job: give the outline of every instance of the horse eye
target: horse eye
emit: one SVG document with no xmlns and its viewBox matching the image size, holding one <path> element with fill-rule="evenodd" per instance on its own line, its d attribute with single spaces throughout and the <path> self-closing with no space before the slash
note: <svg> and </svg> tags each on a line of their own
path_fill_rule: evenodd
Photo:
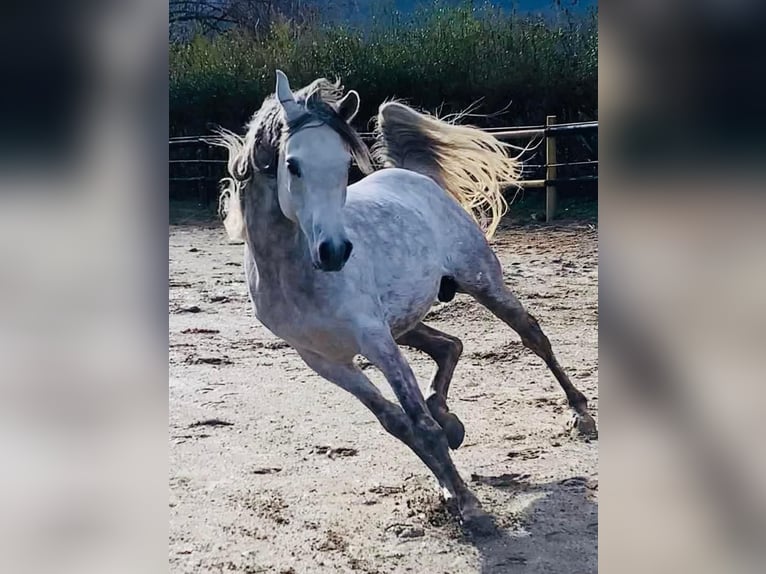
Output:
<svg viewBox="0 0 766 574">
<path fill-rule="evenodd" d="M 301 176 L 301 172 L 299 167 L 297 163 L 294 159 L 291 158 L 286 161 L 288 171 L 294 176 L 300 178 Z"/>
</svg>

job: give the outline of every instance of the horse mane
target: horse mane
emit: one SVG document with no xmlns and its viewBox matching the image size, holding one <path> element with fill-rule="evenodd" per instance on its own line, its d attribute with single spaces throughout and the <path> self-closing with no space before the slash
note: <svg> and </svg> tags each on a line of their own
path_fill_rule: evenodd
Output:
<svg viewBox="0 0 766 574">
<path fill-rule="evenodd" d="M 518 148 L 499 141 L 490 134 L 471 126 L 455 124 L 415 110 L 397 101 L 386 102 L 380 106 L 375 129 L 376 140 L 371 153 L 358 134 L 337 112 L 334 106 L 343 96 L 343 88 L 340 83 L 321 78 L 294 93 L 296 101 L 304 109 L 302 114 L 286 123 L 279 103 L 273 94 L 266 97 L 262 105 L 249 121 L 244 137 L 219 127 L 216 137 L 207 140 L 228 150 L 228 177 L 221 180 L 219 211 L 230 239 L 241 242 L 246 237 L 242 203 L 245 190 L 253 178 L 258 178 L 261 186 L 275 187 L 277 163 L 282 145 L 291 131 L 297 131 L 313 121 L 328 125 L 340 135 L 363 173 L 371 173 L 374 162 L 383 167 L 399 167 L 429 176 L 448 192 L 476 220 L 488 238 L 492 237 L 508 206 L 501 187 L 509 185 L 518 187 L 522 166 L 519 156 L 509 155 L 508 150 Z"/>
<path fill-rule="evenodd" d="M 215 137 L 209 139 L 209 143 L 227 149 L 228 153 L 227 170 L 229 175 L 220 181 L 220 188 L 218 212 L 223 221 L 225 229 L 230 240 L 235 241 L 245 241 L 245 226 L 242 201 L 244 188 L 249 184 L 253 174 L 249 164 L 248 158 L 250 154 L 247 149 L 244 137 L 223 128 L 217 128 Z M 258 174 L 254 177 L 263 177 Z"/>
<path fill-rule="evenodd" d="M 210 143 L 225 148 L 228 152 L 228 177 L 221 179 L 221 192 L 219 198 L 219 214 L 223 219 L 225 228 L 230 240 L 244 241 L 245 227 L 242 204 L 244 190 L 253 177 L 276 179 L 278 158 L 284 142 L 290 133 L 297 131 L 311 122 L 326 124 L 338 134 L 346 145 L 362 172 L 369 173 L 373 170 L 372 155 L 359 135 L 337 111 L 334 106 L 343 96 L 343 87 L 339 81 L 331 82 L 323 77 L 294 92 L 295 101 L 304 109 L 302 114 L 286 122 L 281 107 L 274 94 L 267 96 L 262 105 L 254 114 L 246 126 L 246 134 L 242 136 L 223 128 L 217 128 L 215 137 L 208 139 Z"/>
<path fill-rule="evenodd" d="M 427 114 L 418 112 L 403 103 L 391 101 L 380 105 L 375 128 L 376 141 L 373 147 L 373 157 L 381 166 L 403 168 L 429 176 L 441 186 L 471 214 L 483 230 L 488 238 L 492 237 L 502 217 L 509 208 L 503 194 L 502 185 L 518 186 L 522 165 L 518 155 L 509 156 L 508 149 L 520 149 L 500 141 L 488 133 L 468 125 L 456 125 Z"/>
</svg>

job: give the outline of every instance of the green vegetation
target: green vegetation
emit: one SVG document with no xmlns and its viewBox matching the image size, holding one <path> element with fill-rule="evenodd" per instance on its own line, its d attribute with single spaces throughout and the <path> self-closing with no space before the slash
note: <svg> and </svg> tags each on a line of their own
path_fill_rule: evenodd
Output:
<svg viewBox="0 0 766 574">
<path fill-rule="evenodd" d="M 369 25 L 354 27 L 313 23 L 298 26 L 286 21 L 273 23 L 267 36 L 259 38 L 235 29 L 212 37 L 198 35 L 187 42 L 170 44 L 170 132 L 172 136 L 207 133 L 212 123 L 238 130 L 268 93 L 273 92 L 275 67 L 283 69 L 297 88 L 318 77 L 341 78 L 345 86 L 357 89 L 363 97 L 358 126 L 364 128 L 383 100 L 393 97 L 404 98 L 414 106 L 444 114 L 459 111 L 483 97 L 479 113 L 490 113 L 505 109 L 505 113 L 490 120 L 471 119 L 472 123 L 511 125 L 543 122 L 546 114 L 556 114 L 562 122 L 597 118 L 597 16 L 573 17 L 564 12 L 549 20 L 503 13 L 491 6 L 444 7 L 439 4 L 406 16 L 390 11 L 377 14 Z"/>
</svg>

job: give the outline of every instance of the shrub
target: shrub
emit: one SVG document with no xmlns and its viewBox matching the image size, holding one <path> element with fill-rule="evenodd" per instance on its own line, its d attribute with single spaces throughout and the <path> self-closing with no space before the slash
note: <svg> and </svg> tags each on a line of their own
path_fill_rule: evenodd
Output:
<svg viewBox="0 0 766 574">
<path fill-rule="evenodd" d="M 481 114 L 505 109 L 503 114 L 487 118 L 471 118 L 472 123 L 500 125 L 542 123 L 546 114 L 556 114 L 562 122 L 597 118 L 597 13 L 575 17 L 564 11 L 550 18 L 524 16 L 499 10 L 491 5 L 447 7 L 437 3 L 407 16 L 392 10 L 376 13 L 370 22 L 354 26 L 313 22 L 299 26 L 286 21 L 271 24 L 268 35 L 260 38 L 236 29 L 211 37 L 199 35 L 186 42 L 170 44 L 170 132 L 172 136 L 208 133 L 211 123 L 237 130 L 258 107 L 265 96 L 273 91 L 275 67 L 283 69 L 297 88 L 320 76 L 341 78 L 345 86 L 359 91 L 363 99 L 358 124 L 363 130 L 381 102 L 392 97 L 403 98 L 416 107 L 448 113 L 459 111 L 481 99 Z"/>
</svg>

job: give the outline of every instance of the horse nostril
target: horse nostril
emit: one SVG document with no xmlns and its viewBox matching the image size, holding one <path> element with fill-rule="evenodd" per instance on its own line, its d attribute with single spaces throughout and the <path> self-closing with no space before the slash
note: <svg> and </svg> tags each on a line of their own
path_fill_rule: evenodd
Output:
<svg viewBox="0 0 766 574">
<path fill-rule="evenodd" d="M 318 248 L 318 252 L 319 258 L 320 263 L 325 264 L 329 263 L 332 257 L 332 247 L 330 241 L 324 241 L 319 244 Z"/>
<path fill-rule="evenodd" d="M 327 240 L 320 242 L 317 248 L 318 262 L 320 268 L 326 271 L 339 271 L 347 261 L 351 254 L 353 246 L 350 241 L 344 239 L 336 243 L 331 240 Z"/>
<path fill-rule="evenodd" d="M 344 242 L 344 248 L 343 263 L 347 262 L 350 257 L 351 254 L 353 249 L 353 245 L 350 241 L 346 240 Z"/>
</svg>

